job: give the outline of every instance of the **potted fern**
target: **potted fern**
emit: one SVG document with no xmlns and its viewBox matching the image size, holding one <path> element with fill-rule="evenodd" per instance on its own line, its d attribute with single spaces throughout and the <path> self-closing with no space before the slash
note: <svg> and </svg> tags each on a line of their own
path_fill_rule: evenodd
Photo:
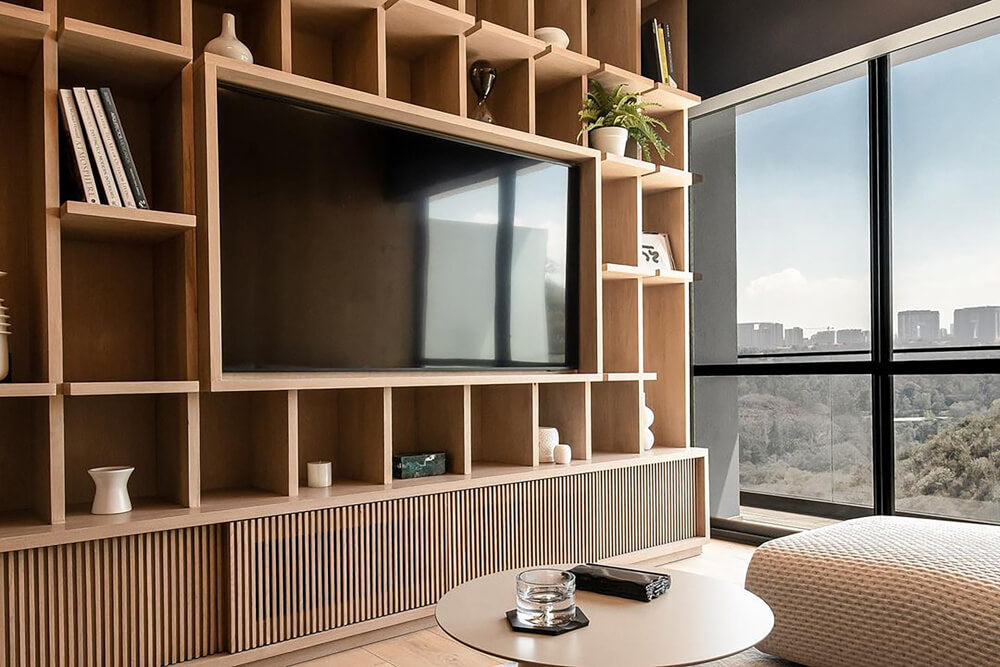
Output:
<svg viewBox="0 0 1000 667">
<path fill-rule="evenodd" d="M 656 130 L 669 131 L 663 122 L 645 114 L 645 108 L 661 105 L 650 102 L 642 102 L 639 94 L 626 91 L 622 84 L 609 91 L 592 79 L 583 109 L 579 113 L 579 118 L 583 125 L 577 140 L 588 131 L 591 146 L 605 153 L 622 156 L 629 138 L 635 139 L 645 159 L 650 160 L 654 149 L 662 160 L 670 149 Z"/>
</svg>

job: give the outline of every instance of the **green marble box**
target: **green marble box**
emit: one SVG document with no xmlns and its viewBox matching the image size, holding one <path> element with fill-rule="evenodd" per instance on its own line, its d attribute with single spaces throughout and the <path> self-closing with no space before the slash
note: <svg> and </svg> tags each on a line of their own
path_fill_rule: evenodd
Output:
<svg viewBox="0 0 1000 667">
<path fill-rule="evenodd" d="M 393 478 L 400 479 L 408 479 L 441 475 L 446 474 L 447 454 L 443 452 L 438 453 L 393 455 Z"/>
</svg>

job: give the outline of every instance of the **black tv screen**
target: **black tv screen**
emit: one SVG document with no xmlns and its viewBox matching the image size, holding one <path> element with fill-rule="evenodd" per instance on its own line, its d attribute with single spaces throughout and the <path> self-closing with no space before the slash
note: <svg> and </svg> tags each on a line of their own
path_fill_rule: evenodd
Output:
<svg viewBox="0 0 1000 667">
<path fill-rule="evenodd" d="M 222 338 L 223 370 L 232 372 L 518 368 L 567 369 L 578 365 L 578 169 L 570 165 L 508 152 L 234 88 L 221 88 L 218 95 Z"/>
</svg>

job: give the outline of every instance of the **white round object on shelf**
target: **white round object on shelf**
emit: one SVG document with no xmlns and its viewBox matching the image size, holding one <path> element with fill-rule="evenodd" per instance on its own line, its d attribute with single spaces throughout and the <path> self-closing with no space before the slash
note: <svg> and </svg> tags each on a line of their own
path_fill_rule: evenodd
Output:
<svg viewBox="0 0 1000 667">
<path fill-rule="evenodd" d="M 534 37 L 548 44 L 567 49 L 571 41 L 569 36 L 562 28 L 551 26 L 537 28 L 534 32 Z"/>
<path fill-rule="evenodd" d="M 313 461 L 307 463 L 307 483 L 309 488 L 323 488 L 332 486 L 332 463 L 328 461 Z"/>
<path fill-rule="evenodd" d="M 558 444 L 554 449 L 554 459 L 557 464 L 569 464 L 572 460 L 572 450 L 569 444 Z"/>
<path fill-rule="evenodd" d="M 603 127 L 594 129 L 589 132 L 590 147 L 605 153 L 618 156 L 624 156 L 626 147 L 628 140 L 628 130 L 621 127 Z"/>
<path fill-rule="evenodd" d="M 107 466 L 89 469 L 88 472 L 95 484 L 95 493 L 91 513 L 97 515 L 119 514 L 131 511 L 132 507 L 127 488 L 127 483 L 135 468 L 130 466 Z"/>
<path fill-rule="evenodd" d="M 554 449 L 559 443 L 559 433 L 557 428 L 551 427 L 539 427 L 538 445 L 539 459 L 540 462 L 552 462 Z"/>
<path fill-rule="evenodd" d="M 646 428 L 643 433 L 643 444 L 644 450 L 649 450 L 653 448 L 655 441 L 655 437 L 651 429 Z"/>
</svg>

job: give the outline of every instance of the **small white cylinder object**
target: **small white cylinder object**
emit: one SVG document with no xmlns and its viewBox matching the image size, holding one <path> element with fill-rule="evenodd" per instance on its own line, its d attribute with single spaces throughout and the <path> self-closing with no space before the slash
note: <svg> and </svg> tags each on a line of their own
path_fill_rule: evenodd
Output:
<svg viewBox="0 0 1000 667">
<path fill-rule="evenodd" d="M 539 462 L 553 462 L 553 450 L 559 443 L 559 433 L 557 429 L 553 427 L 539 427 L 539 440 L 538 444 L 539 458 Z"/>
<path fill-rule="evenodd" d="M 554 459 L 557 464 L 567 464 L 571 463 L 572 457 L 572 450 L 569 444 L 557 444 L 554 449 Z"/>
<path fill-rule="evenodd" d="M 332 463 L 328 461 L 315 461 L 311 462 L 307 462 L 307 485 L 311 488 L 323 488 L 332 486 Z"/>
<path fill-rule="evenodd" d="M 95 483 L 95 493 L 91 513 L 97 515 L 117 514 L 131 511 L 132 507 L 127 488 L 128 479 L 136 468 L 128 466 L 109 466 L 90 469 L 88 472 Z"/>
</svg>

